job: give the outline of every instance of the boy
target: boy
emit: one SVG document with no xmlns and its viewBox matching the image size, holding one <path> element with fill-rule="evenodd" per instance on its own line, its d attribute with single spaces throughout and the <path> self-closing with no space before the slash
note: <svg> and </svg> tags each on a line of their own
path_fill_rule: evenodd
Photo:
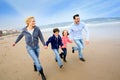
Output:
<svg viewBox="0 0 120 80">
<path fill-rule="evenodd" d="M 62 42 L 62 40 L 59 34 L 59 30 L 60 29 L 56 28 L 54 29 L 53 30 L 53 34 L 54 32 L 53 36 L 49 37 L 48 42 L 47 40 L 45 48 L 47 48 L 49 44 L 50 43 L 51 43 L 51 47 L 55 55 L 55 59 L 57 63 L 58 62 L 59 67 L 62 68 L 63 66 L 62 62 L 60 58 L 58 50 L 60 46 L 61 47 L 63 45 Z"/>
</svg>

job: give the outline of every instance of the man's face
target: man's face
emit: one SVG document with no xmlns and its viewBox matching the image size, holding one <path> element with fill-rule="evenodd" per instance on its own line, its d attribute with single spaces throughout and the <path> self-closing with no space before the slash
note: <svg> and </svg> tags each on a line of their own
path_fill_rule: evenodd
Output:
<svg viewBox="0 0 120 80">
<path fill-rule="evenodd" d="M 80 22 L 80 18 L 79 17 L 75 17 L 74 22 L 75 24 L 79 24 Z"/>
</svg>

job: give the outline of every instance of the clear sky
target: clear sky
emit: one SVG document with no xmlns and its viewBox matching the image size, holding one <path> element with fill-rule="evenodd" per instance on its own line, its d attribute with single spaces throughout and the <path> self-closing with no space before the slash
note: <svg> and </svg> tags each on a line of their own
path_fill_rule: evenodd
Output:
<svg viewBox="0 0 120 80">
<path fill-rule="evenodd" d="M 0 0 L 0 28 L 4 27 L 8 28 L 7 27 L 11 26 L 12 27 L 16 27 L 14 26 L 20 27 L 26 24 L 24 22 L 26 17 L 30 16 L 34 16 L 36 20 L 36 24 L 39 25 L 41 25 L 55 23 L 63 22 L 72 21 L 72 16 L 75 14 L 80 14 L 81 19 L 97 18 L 104 17 L 120 17 L 120 0 Z"/>
</svg>

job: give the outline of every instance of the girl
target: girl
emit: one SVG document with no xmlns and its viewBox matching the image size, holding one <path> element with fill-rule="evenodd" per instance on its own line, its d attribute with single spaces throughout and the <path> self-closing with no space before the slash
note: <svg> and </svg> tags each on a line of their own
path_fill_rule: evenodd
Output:
<svg viewBox="0 0 120 80">
<path fill-rule="evenodd" d="M 67 48 L 67 43 L 70 42 L 68 43 L 72 43 L 72 42 L 68 37 L 69 34 L 67 30 L 64 30 L 62 33 L 63 37 L 62 35 L 62 41 L 63 45 L 62 48 L 63 51 L 60 55 L 61 58 L 63 58 L 63 61 L 66 62 L 67 49 L 66 46 Z"/>
</svg>

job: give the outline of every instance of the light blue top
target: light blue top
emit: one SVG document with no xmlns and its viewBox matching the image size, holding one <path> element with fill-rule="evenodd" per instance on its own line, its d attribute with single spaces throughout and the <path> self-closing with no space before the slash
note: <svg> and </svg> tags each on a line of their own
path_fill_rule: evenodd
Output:
<svg viewBox="0 0 120 80">
<path fill-rule="evenodd" d="M 77 39 L 83 39 L 83 37 L 82 32 L 85 31 L 86 35 L 86 40 L 89 40 L 89 33 L 88 29 L 85 25 L 84 23 L 80 23 L 78 24 L 72 23 L 69 29 L 69 32 L 70 36 L 69 34 L 70 39 L 74 40 Z"/>
</svg>

